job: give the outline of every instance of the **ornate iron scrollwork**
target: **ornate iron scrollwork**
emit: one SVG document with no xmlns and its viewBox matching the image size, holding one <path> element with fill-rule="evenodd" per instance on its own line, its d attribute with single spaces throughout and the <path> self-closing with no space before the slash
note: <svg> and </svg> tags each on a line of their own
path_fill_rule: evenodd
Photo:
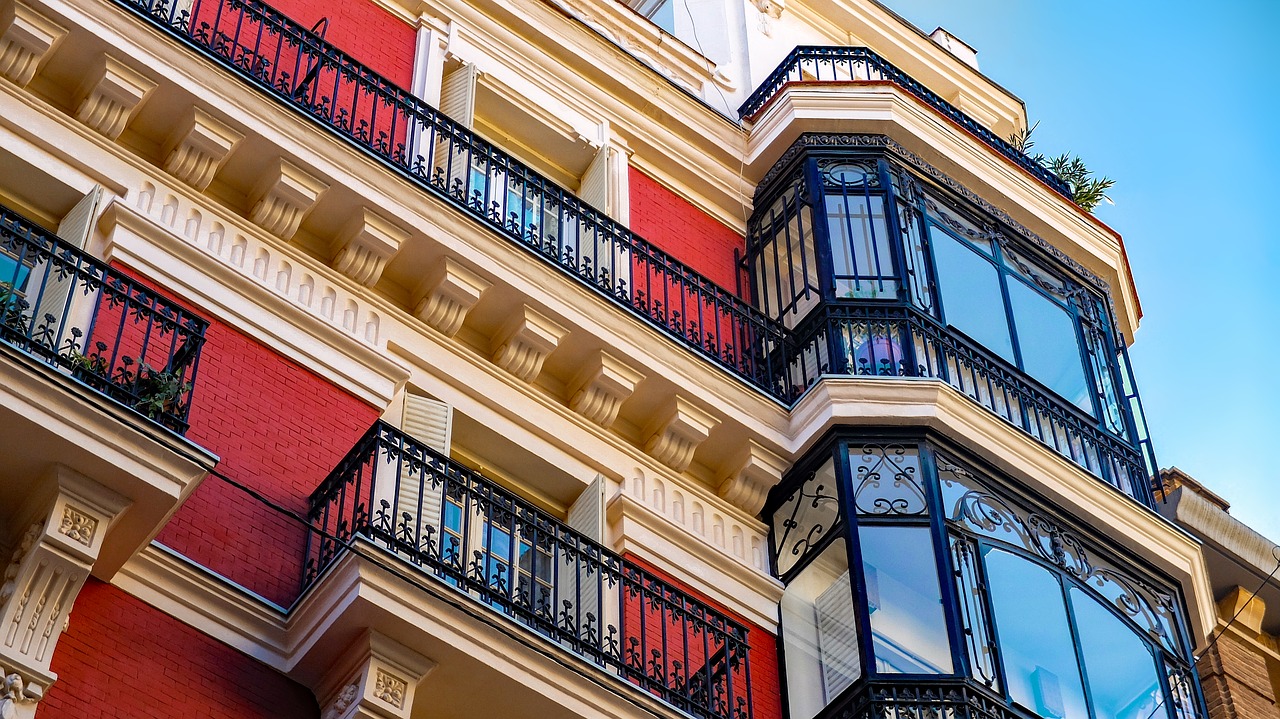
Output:
<svg viewBox="0 0 1280 719">
<path fill-rule="evenodd" d="M 839 504 L 833 462 L 828 462 L 810 476 L 784 502 L 774 514 L 774 534 L 777 553 L 777 571 L 779 575 L 784 574 L 801 561 L 820 541 L 825 536 L 833 531 L 840 519 Z"/>
<path fill-rule="evenodd" d="M 918 448 L 896 445 L 865 445 L 859 450 L 850 447 L 849 459 L 854 473 L 854 506 L 859 515 L 920 516 L 928 513 L 927 498 L 921 481 Z"/>
</svg>

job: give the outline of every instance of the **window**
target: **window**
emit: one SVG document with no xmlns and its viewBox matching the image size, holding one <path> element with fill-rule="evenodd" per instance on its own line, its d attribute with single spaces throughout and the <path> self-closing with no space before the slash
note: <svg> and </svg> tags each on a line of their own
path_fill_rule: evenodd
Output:
<svg viewBox="0 0 1280 719">
<path fill-rule="evenodd" d="M 929 200 L 928 232 L 935 262 L 942 318 L 950 325 L 1020 369 L 1077 407 L 1094 414 L 1093 389 L 1086 376 L 1083 351 L 1079 336 L 1077 310 L 1062 280 L 1050 271 L 994 241 L 973 224 L 956 218 L 956 213 Z"/>
<path fill-rule="evenodd" d="M 1199 700 L 1188 677 L 1192 665 L 1173 591 L 1111 555 L 1052 516 L 926 442 L 838 436 L 801 466 L 817 467 L 782 482 L 767 502 L 779 576 L 785 585 L 780 607 L 784 678 L 790 719 L 810 719 L 837 703 L 861 701 L 860 685 L 869 685 L 879 701 L 894 702 L 905 675 L 913 689 L 927 689 L 932 678 L 947 681 L 937 691 L 953 692 L 959 679 L 982 701 L 1003 702 L 1044 719 L 1196 719 Z"/>
<path fill-rule="evenodd" d="M 880 185 L 877 162 L 829 162 L 819 161 L 818 165 L 823 181 L 823 207 L 830 251 L 834 297 L 838 299 L 897 299 L 899 283 L 886 209 L 885 194 L 877 189 Z"/>
</svg>

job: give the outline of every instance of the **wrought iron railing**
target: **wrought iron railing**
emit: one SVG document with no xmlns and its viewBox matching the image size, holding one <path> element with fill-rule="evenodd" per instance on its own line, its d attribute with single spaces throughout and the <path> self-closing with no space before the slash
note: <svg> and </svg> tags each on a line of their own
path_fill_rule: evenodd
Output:
<svg viewBox="0 0 1280 719">
<path fill-rule="evenodd" d="M 370 430 L 311 496 L 309 519 L 318 530 L 308 548 L 304 584 L 310 584 L 356 538 L 367 540 L 441 582 L 693 716 L 721 719 L 749 719 L 752 714 L 747 628 L 479 475 L 381 422 Z"/>
<path fill-rule="evenodd" d="M 10 210 L 0 206 L 0 339 L 42 362 L 66 372 L 93 389 L 179 433 L 185 432 L 202 342 L 207 322 Z"/>
<path fill-rule="evenodd" d="M 890 717 L 897 719 L 1036 719 L 1036 715 L 1013 708 L 1000 696 L 963 679 L 925 680 L 916 679 L 903 681 L 881 680 L 858 682 L 820 712 L 814 719 L 873 719 Z"/>
<path fill-rule="evenodd" d="M 790 83 L 876 81 L 894 83 L 965 129 L 991 148 L 1043 182 L 1068 200 L 1072 200 L 1071 188 L 1053 173 L 1011 144 L 870 49 L 856 46 L 797 46 L 738 109 L 739 117 L 746 118 L 754 116 L 780 91 Z"/>
<path fill-rule="evenodd" d="M 664 332 L 670 338 L 787 405 L 815 378 L 807 376 L 803 359 L 812 355 L 812 339 L 793 332 L 486 141 L 259 0 L 193 0 L 188 11 L 172 0 L 113 0 L 188 43 L 230 71 L 390 166 L 414 183 Z M 1122 455 L 1124 442 L 1078 422 L 1072 409 L 1035 390 L 1014 370 L 986 363 L 948 338 L 954 369 L 938 375 L 1007 419 L 1003 394 L 1019 397 L 1011 421 L 1113 484 L 1123 472 L 1106 469 L 1104 456 Z M 1062 183 L 992 133 L 865 48 L 801 48 L 793 52 L 743 107 L 760 104 L 804 69 L 816 72 L 816 64 L 845 64 L 845 72 L 894 81 L 932 104 L 1058 189 Z"/>
<path fill-rule="evenodd" d="M 796 328 L 794 349 L 788 358 L 786 382 L 791 394 L 796 396 L 824 375 L 931 377 L 945 381 L 988 410 L 1141 503 L 1152 506 L 1152 484 L 1141 454 L 1129 443 L 1106 430 L 1098 420 L 1029 378 L 1026 374 L 942 326 L 927 315 L 909 307 L 841 304 L 825 306 Z"/>
<path fill-rule="evenodd" d="M 750 305 L 440 112 L 321 39 L 317 35 L 259 0 L 194 0 L 187 11 L 171 0 L 114 0 L 193 45 L 225 67 L 389 165 L 411 181 L 675 338 L 680 343 L 763 389 L 775 369 L 759 364 L 771 354 L 754 351 L 781 343 L 781 328 Z"/>
</svg>

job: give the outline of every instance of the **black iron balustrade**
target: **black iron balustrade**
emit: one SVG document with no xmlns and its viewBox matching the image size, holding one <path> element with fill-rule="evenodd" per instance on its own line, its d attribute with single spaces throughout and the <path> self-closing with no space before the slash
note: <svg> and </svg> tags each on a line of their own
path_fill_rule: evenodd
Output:
<svg viewBox="0 0 1280 719">
<path fill-rule="evenodd" d="M 797 46 L 738 109 L 739 117 L 746 118 L 757 114 L 780 91 L 790 83 L 815 82 L 864 81 L 891 82 L 910 93 L 968 131 L 994 150 L 1043 182 L 1066 199 L 1073 201 L 1070 187 L 1053 173 L 1011 144 L 870 49 L 856 46 Z"/>
<path fill-rule="evenodd" d="M 783 341 L 781 328 L 747 302 L 719 286 L 416 97 L 387 80 L 260 0 L 196 0 L 183 10 L 175 0 L 115 0 L 212 56 L 216 61 L 396 169 L 400 173 L 551 264 L 757 387 L 767 389 L 776 369 L 760 363 L 773 354 L 757 352 L 760 347 L 772 349 Z"/>
<path fill-rule="evenodd" d="M 323 532 L 311 535 L 303 584 L 311 584 L 355 538 L 362 538 L 413 565 L 417 569 L 695 717 L 714 719 L 749 719 L 752 714 L 747 628 L 631 561 L 614 553 L 552 516 L 380 421 L 366 434 L 311 496 L 309 520 Z"/>
<path fill-rule="evenodd" d="M 804 363 L 813 359 L 812 338 L 800 336 L 550 181 L 259 0 L 194 0 L 186 10 L 173 0 L 113 0 L 201 51 L 220 64 L 388 165 L 412 181 L 659 329 L 676 341 L 786 405 L 790 405 L 815 377 Z M 1128 471 L 1106 468 L 1112 457 L 1129 453 L 1123 442 L 1076 420 L 1074 409 L 1038 390 L 996 361 L 966 359 L 986 356 L 958 348 L 965 345 L 947 337 L 953 370 L 936 374 L 1011 421 L 1113 484 Z M 744 115 L 754 111 L 787 82 L 818 76 L 818 66 L 842 67 L 845 76 L 894 81 L 948 115 L 1059 191 L 1066 189 L 1052 174 L 866 48 L 796 48 L 743 107 Z M 854 365 L 854 374 L 881 374 L 878 358 L 868 367 Z M 1005 395 L 1018 398 L 1008 411 Z M 1128 491 L 1139 498 L 1147 489 Z"/>
<path fill-rule="evenodd" d="M 98 392 L 178 432 L 185 432 L 207 322 L 125 275 L 10 210 L 0 206 L 0 340 L 42 362 L 66 372 Z"/>
<path fill-rule="evenodd" d="M 795 329 L 795 344 L 787 360 L 789 392 L 796 397 L 823 375 L 929 377 L 943 380 L 983 407 L 1146 506 L 1153 505 L 1153 487 L 1142 455 L 1131 445 L 1103 428 L 1100 423 L 1005 361 L 941 326 L 935 319 L 910 307 L 843 304 L 823 307 Z"/>
<path fill-rule="evenodd" d="M 1003 698 L 986 689 L 961 679 L 921 681 L 917 679 L 901 681 L 865 681 L 856 683 L 837 699 L 822 710 L 814 719 L 1037 719 L 1037 715 L 1010 707 Z"/>
</svg>

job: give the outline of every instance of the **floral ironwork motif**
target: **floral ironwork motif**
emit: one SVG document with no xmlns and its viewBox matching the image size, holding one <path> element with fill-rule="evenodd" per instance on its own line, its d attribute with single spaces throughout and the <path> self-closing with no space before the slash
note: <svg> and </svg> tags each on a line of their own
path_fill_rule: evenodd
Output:
<svg viewBox="0 0 1280 719">
<path fill-rule="evenodd" d="M 833 462 L 829 461 L 806 479 L 782 504 L 773 514 L 773 533 L 777 559 L 777 574 L 783 575 L 798 563 L 819 544 L 823 537 L 833 532 L 840 521 L 839 502 Z"/>
<path fill-rule="evenodd" d="M 939 455 L 936 460 L 947 520 L 966 531 L 1018 546 L 1076 578 L 1109 605 L 1142 627 L 1148 636 L 1176 654 L 1180 652 L 1176 623 L 1176 603 L 1171 593 L 1157 588 L 1155 584 L 1122 570 L 1101 558 L 1077 535 L 1043 514 L 1027 510 L 992 491 L 989 484 L 964 467 Z"/>
<path fill-rule="evenodd" d="M 897 444 L 884 445 L 865 445 L 859 448 L 850 447 L 849 460 L 853 472 L 854 492 L 854 506 L 859 515 L 918 516 L 928 514 L 928 501 L 921 480 L 918 448 Z"/>
<path fill-rule="evenodd" d="M 687 712 L 708 719 L 750 719 L 747 628 L 642 567 L 615 554 L 513 494 L 381 422 L 365 436 L 312 495 L 310 520 L 324 531 L 311 537 L 305 579 L 311 583 L 359 536 L 409 562 L 419 570 Z"/>
</svg>

